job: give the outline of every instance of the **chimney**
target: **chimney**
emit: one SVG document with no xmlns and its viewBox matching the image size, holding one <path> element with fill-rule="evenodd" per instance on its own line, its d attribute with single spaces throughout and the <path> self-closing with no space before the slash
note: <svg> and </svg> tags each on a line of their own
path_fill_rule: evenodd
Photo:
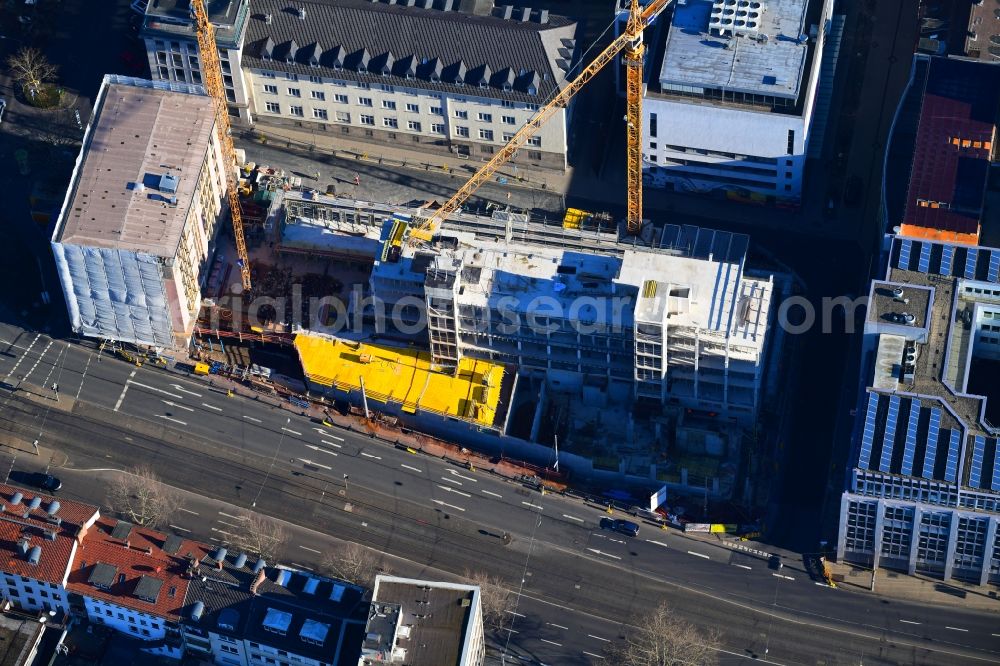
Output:
<svg viewBox="0 0 1000 666">
<path fill-rule="evenodd" d="M 146 554 L 148 555 L 152 555 L 153 551 L 153 549 L 151 546 L 147 546 L 145 550 Z"/>
<path fill-rule="evenodd" d="M 266 577 L 266 573 L 264 568 L 261 568 L 258 572 L 256 577 L 250 587 L 250 594 L 256 596 L 258 589 L 265 579 Z"/>
<path fill-rule="evenodd" d="M 124 548 L 126 549 L 130 549 L 130 540 L 126 539 L 124 543 Z"/>
<path fill-rule="evenodd" d="M 531 16 L 532 10 L 530 7 L 523 7 L 521 13 L 521 22 L 528 22 Z"/>
<path fill-rule="evenodd" d="M 305 8 L 298 8 L 298 16 L 300 20 L 305 20 L 306 16 L 306 13 Z"/>
</svg>

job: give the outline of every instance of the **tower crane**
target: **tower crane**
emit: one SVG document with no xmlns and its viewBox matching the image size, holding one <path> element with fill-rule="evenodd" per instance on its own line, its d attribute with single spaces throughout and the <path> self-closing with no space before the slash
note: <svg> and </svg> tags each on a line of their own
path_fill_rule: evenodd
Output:
<svg viewBox="0 0 1000 666">
<path fill-rule="evenodd" d="M 642 136 L 642 88 L 644 55 L 643 32 L 672 0 L 652 0 L 644 7 L 639 7 L 639 0 L 631 0 L 629 17 L 624 32 L 615 39 L 588 65 L 530 119 L 521 128 L 507 144 L 488 161 L 432 215 L 410 231 L 408 241 L 412 244 L 427 243 L 445 219 L 461 207 L 464 202 L 520 149 L 539 129 L 545 122 L 561 108 L 599 72 L 619 55 L 623 54 L 626 72 L 627 176 L 627 206 L 626 227 L 628 234 L 637 235 L 642 228 L 642 176 L 641 172 Z"/>
<path fill-rule="evenodd" d="M 227 192 L 233 229 L 244 292 L 249 292 L 251 285 L 250 265 L 245 240 L 241 208 L 236 175 L 238 166 L 232 138 L 225 91 L 215 37 L 215 31 L 208 17 L 203 0 L 190 0 L 190 10 L 194 20 L 201 65 L 202 79 L 206 89 L 213 101 L 216 120 L 216 130 L 223 158 Z"/>
</svg>

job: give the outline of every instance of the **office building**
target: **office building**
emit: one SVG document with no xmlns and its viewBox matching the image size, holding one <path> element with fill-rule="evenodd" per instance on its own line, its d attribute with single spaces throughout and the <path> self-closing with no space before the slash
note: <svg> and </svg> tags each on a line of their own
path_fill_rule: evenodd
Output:
<svg viewBox="0 0 1000 666">
<path fill-rule="evenodd" d="M 200 86 L 161 83 L 109 75 L 103 81 L 52 238 L 53 251 L 74 332 L 83 336 L 160 348 L 185 347 L 193 331 L 201 303 L 200 290 L 223 215 L 226 169 L 216 133 L 213 105 Z"/>
<path fill-rule="evenodd" d="M 985 64 L 1000 64 L 1000 13 L 994 3 L 990 3 L 982 0 L 978 0 L 969 3 L 969 17 L 968 28 L 965 34 L 965 55 L 969 58 L 978 60 Z M 947 34 L 947 24 L 943 23 L 937 37 Z"/>
<path fill-rule="evenodd" d="M 842 496 L 837 556 L 850 562 L 981 584 L 1000 582 L 1000 395 L 996 378 L 1000 363 L 1000 250 L 991 248 L 893 236 L 885 278 L 872 282 L 864 330 L 862 375 L 865 386 L 858 405 L 847 487 Z"/>
</svg>

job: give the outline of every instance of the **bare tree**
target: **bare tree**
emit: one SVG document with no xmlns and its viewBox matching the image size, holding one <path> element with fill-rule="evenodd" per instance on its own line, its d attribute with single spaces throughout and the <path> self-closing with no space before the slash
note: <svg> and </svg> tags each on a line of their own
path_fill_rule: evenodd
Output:
<svg viewBox="0 0 1000 666">
<path fill-rule="evenodd" d="M 623 643 L 609 645 L 607 651 L 611 660 L 624 666 L 659 666 L 704 665 L 717 663 L 720 634 L 719 630 L 704 631 L 676 615 L 666 602 L 661 602 L 659 606 L 636 619 L 633 626 L 627 629 Z"/>
<path fill-rule="evenodd" d="M 480 601 L 484 624 L 489 627 L 500 628 L 509 611 L 513 610 L 513 595 L 504 585 L 502 579 L 496 576 L 492 576 L 484 571 L 471 572 L 467 570 L 464 577 L 472 584 L 477 585 L 480 589 Z"/>
<path fill-rule="evenodd" d="M 180 496 L 172 489 L 161 482 L 155 473 L 149 466 L 143 465 L 121 473 L 109 484 L 108 498 L 112 508 L 134 524 L 145 526 L 154 527 L 163 522 L 181 506 Z"/>
<path fill-rule="evenodd" d="M 372 551 L 358 544 L 348 543 L 324 555 L 320 567 L 322 572 L 350 583 L 366 587 L 372 586 L 376 575 L 380 573 L 388 573 L 389 569 Z"/>
<path fill-rule="evenodd" d="M 57 66 L 51 64 L 38 48 L 24 47 L 8 58 L 7 62 L 12 78 L 17 82 L 27 91 L 37 91 L 45 82 L 53 80 L 58 70 Z"/>
<path fill-rule="evenodd" d="M 237 519 L 238 526 L 230 536 L 230 545 L 252 555 L 260 557 L 271 562 L 276 561 L 281 550 L 287 539 L 287 533 L 279 522 L 254 512 L 244 511 Z"/>
</svg>

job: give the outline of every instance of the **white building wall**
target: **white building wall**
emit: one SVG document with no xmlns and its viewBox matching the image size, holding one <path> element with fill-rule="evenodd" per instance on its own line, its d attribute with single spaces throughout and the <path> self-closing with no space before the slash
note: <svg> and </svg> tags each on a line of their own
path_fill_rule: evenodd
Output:
<svg viewBox="0 0 1000 666">
<path fill-rule="evenodd" d="M 60 584 L 41 581 L 11 573 L 4 572 L 0 578 L 0 594 L 5 599 L 9 599 L 18 607 L 24 610 L 33 612 L 60 609 L 68 613 L 69 609 L 67 594 L 64 586 Z"/>
<path fill-rule="evenodd" d="M 118 605 L 108 601 L 88 596 L 83 596 L 89 620 L 103 624 L 117 631 L 125 633 L 138 639 L 150 641 L 164 638 L 166 634 L 166 621 L 160 617 Z"/>
</svg>

